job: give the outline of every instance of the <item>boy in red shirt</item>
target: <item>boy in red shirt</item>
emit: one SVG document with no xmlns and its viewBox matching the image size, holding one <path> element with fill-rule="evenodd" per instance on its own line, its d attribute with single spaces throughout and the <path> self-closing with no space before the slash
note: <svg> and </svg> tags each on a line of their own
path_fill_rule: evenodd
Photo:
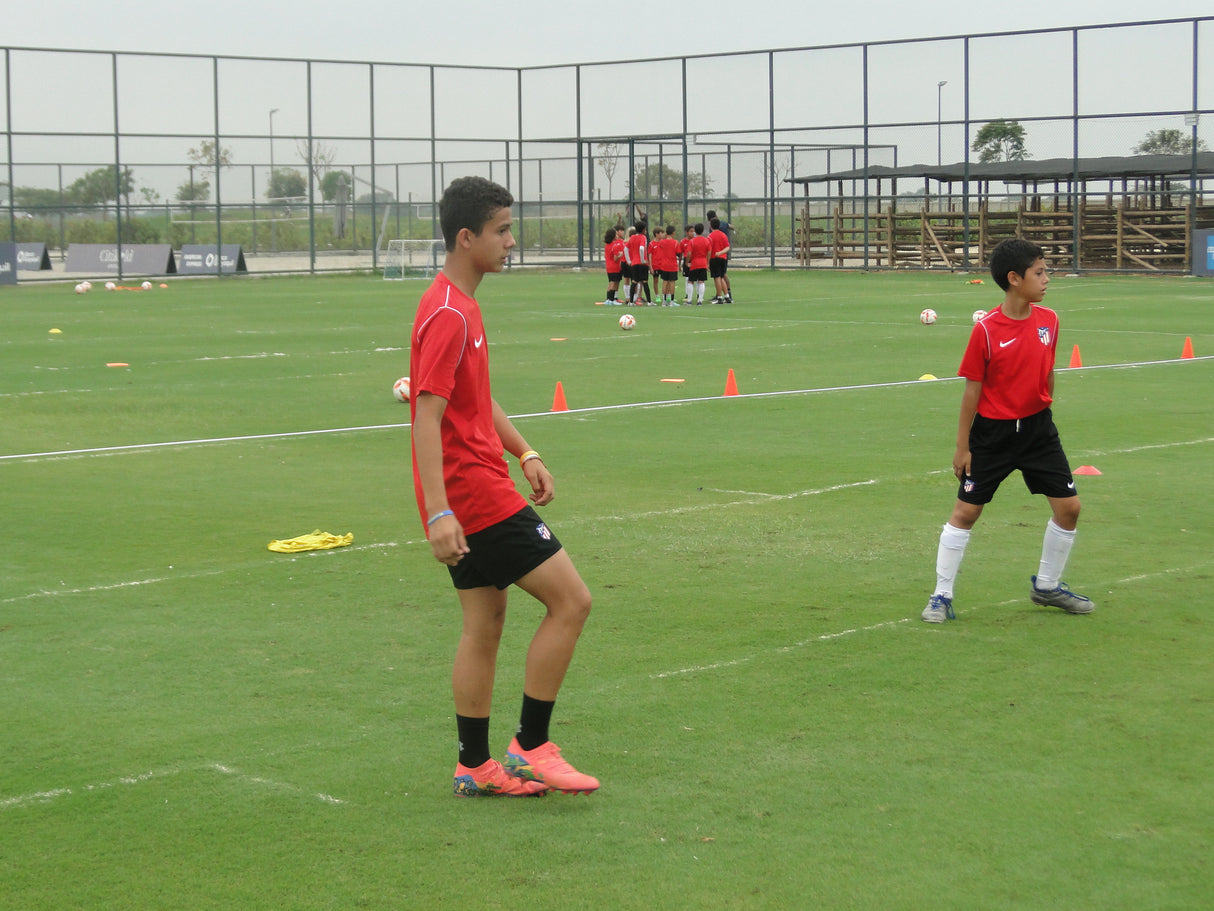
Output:
<svg viewBox="0 0 1214 911">
<path fill-rule="evenodd" d="M 654 282 L 661 281 L 661 301 L 666 306 L 677 306 L 674 294 L 675 283 L 678 273 L 678 249 L 679 243 L 674 237 L 674 226 L 667 226 L 662 237 L 651 244 L 651 256 L 654 272 Z"/>
<path fill-rule="evenodd" d="M 558 540 L 515 488 L 503 452 L 515 455 L 538 507 L 554 497 L 553 476 L 491 395 L 485 330 L 474 294 L 485 274 L 501 271 L 514 245 L 510 191 L 481 177 L 464 177 L 449 185 L 438 207 L 447 252 L 443 268 L 420 301 L 412 330 L 410 360 L 413 476 L 418 509 L 435 559 L 447 566 L 462 608 L 463 625 L 452 676 L 459 749 L 453 788 L 457 796 L 534 796 L 548 791 L 591 792 L 600 782 L 570 766 L 547 735 L 554 702 L 591 606 L 591 594 Z M 496 663 L 511 583 L 517 585 L 545 605 L 546 613 L 531 643 L 526 660 L 521 722 L 503 763 L 490 758 L 489 719 Z"/>
<path fill-rule="evenodd" d="M 921 616 L 925 622 L 942 623 L 955 617 L 952 605 L 954 585 L 973 526 L 1000 485 L 1014 470 L 1020 470 L 1030 493 L 1046 495 L 1052 512 L 1045 533 L 1039 569 L 1031 581 L 1030 600 L 1036 604 L 1057 607 L 1071 614 L 1088 614 L 1095 608 L 1091 600 L 1070 590 L 1061 580 L 1073 543 L 1081 504 L 1051 413 L 1059 322 L 1055 311 L 1041 306 L 1049 280 L 1041 247 L 1026 240 L 1011 239 L 1001 242 L 991 254 L 991 276 L 1005 292 L 1004 302 L 974 326 L 958 373 L 967 380 L 961 406 L 953 470 L 960 484 L 952 515 L 940 534 L 937 558 L 937 586 Z"/>
<path fill-rule="evenodd" d="M 604 238 L 604 259 L 608 282 L 608 289 L 604 304 L 613 305 L 619 304 L 616 297 L 621 278 L 621 262 L 623 255 L 623 240 L 619 239 L 615 228 L 611 228 L 606 231 Z"/>
<path fill-rule="evenodd" d="M 715 295 L 711 303 L 716 304 L 732 303 L 732 299 L 728 288 L 726 276 L 730 244 L 728 236 L 721 228 L 721 221 L 714 216 L 710 222 L 711 230 L 709 237 L 710 249 L 709 266 L 710 274 L 714 281 Z"/>
<path fill-rule="evenodd" d="M 639 305 L 640 293 L 643 290 L 646 301 L 652 303 L 648 280 L 649 272 L 647 247 L 648 243 L 647 232 L 648 228 L 644 220 L 635 223 L 635 232 L 628 237 L 625 246 L 625 260 L 628 264 L 632 279 L 630 303 Z"/>
<path fill-rule="evenodd" d="M 687 251 L 689 274 L 689 279 L 694 285 L 696 296 L 695 305 L 702 305 L 705 285 L 708 275 L 708 260 L 710 252 L 710 243 L 708 237 L 704 236 L 704 223 L 695 223 L 694 228 L 694 234 L 689 241 Z"/>
<path fill-rule="evenodd" d="M 689 262 L 689 244 L 694 232 L 692 225 L 685 225 L 684 238 L 678 241 L 677 254 L 680 267 L 685 281 L 684 304 L 691 304 L 693 282 L 690 277 Z"/>
</svg>

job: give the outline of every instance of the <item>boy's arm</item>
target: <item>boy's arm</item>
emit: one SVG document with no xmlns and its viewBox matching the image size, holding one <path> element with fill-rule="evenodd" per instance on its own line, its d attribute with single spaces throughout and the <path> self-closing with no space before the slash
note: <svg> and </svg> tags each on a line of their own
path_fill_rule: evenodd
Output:
<svg viewBox="0 0 1214 911">
<path fill-rule="evenodd" d="M 435 393 L 417 393 L 412 431 L 412 443 L 422 488 L 424 511 L 428 518 L 450 509 L 445 488 L 441 434 L 441 422 L 448 401 Z M 427 531 L 432 551 L 436 559 L 445 564 L 454 565 L 469 550 L 458 516 L 448 515 L 429 525 Z"/>
<path fill-rule="evenodd" d="M 536 506 L 544 506 L 554 498 L 554 479 L 541 458 L 530 458 L 520 466 L 533 492 L 529 497 Z M 499 404 L 493 399 L 493 415 L 494 427 L 502 441 L 505 451 L 517 457 L 532 451 L 521 434 L 514 426 Z"/>
<path fill-rule="evenodd" d="M 961 403 L 955 452 L 953 459 L 953 471 L 958 480 L 962 480 L 969 472 L 971 465 L 971 455 L 969 443 L 969 434 L 977 409 L 982 387 L 982 382 L 967 379 Z"/>
</svg>

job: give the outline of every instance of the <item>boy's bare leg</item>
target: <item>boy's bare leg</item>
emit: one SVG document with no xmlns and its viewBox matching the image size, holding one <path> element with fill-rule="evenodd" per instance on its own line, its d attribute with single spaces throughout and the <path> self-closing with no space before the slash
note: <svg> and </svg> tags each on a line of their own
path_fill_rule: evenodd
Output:
<svg viewBox="0 0 1214 911">
<path fill-rule="evenodd" d="M 490 587 L 457 590 L 463 614 L 463 627 L 455 659 L 452 680 L 456 714 L 468 717 L 484 718 L 490 715 L 497 656 L 504 624 L 506 609 L 506 592 Z"/>
<path fill-rule="evenodd" d="M 533 638 L 527 654 L 524 689 L 527 695 L 540 700 L 555 701 L 591 607 L 591 596 L 567 552 L 562 549 L 538 567 L 517 581 L 518 586 L 544 604 L 546 612 Z"/>
</svg>

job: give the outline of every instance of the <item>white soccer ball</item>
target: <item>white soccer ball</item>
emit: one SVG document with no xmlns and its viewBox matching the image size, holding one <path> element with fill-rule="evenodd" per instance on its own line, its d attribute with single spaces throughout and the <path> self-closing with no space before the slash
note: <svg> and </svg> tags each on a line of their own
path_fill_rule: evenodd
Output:
<svg viewBox="0 0 1214 911">
<path fill-rule="evenodd" d="M 104 288 L 108 291 L 114 291 L 116 288 L 116 284 L 112 281 L 107 281 Z"/>
<path fill-rule="evenodd" d="M 75 284 L 75 293 L 80 294 L 86 293 L 86 289 L 82 283 Z"/>
<path fill-rule="evenodd" d="M 619 319 L 619 325 L 622 330 L 632 330 L 636 325 L 636 318 L 630 314 L 624 314 Z"/>
<path fill-rule="evenodd" d="M 987 311 L 982 309 L 978 309 L 973 312 L 972 317 L 972 321 L 975 323 L 979 322 L 982 319 L 987 315 Z"/>
<path fill-rule="evenodd" d="M 92 285 L 90 281 L 86 280 L 81 283 L 84 292 L 88 292 L 92 290 Z"/>
<path fill-rule="evenodd" d="M 937 319 L 937 312 L 930 308 L 923 309 L 919 316 L 920 322 L 925 325 L 932 325 Z"/>
<path fill-rule="evenodd" d="M 394 397 L 398 402 L 405 403 L 409 401 L 411 392 L 410 383 L 410 378 L 406 376 L 397 380 L 393 385 L 392 389 Z"/>
<path fill-rule="evenodd" d="M 141 285 L 142 290 L 146 291 L 150 290 L 154 287 L 151 282 L 145 280 Z"/>
</svg>

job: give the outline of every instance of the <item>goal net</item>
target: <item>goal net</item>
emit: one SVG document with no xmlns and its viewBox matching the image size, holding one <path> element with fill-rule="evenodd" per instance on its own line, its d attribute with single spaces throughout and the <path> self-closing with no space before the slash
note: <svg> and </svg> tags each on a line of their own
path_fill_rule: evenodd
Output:
<svg viewBox="0 0 1214 911">
<path fill-rule="evenodd" d="M 383 279 L 388 280 L 401 280 L 409 278 L 433 278 L 442 267 L 445 255 L 445 244 L 441 240 L 390 239 L 383 262 Z"/>
</svg>

